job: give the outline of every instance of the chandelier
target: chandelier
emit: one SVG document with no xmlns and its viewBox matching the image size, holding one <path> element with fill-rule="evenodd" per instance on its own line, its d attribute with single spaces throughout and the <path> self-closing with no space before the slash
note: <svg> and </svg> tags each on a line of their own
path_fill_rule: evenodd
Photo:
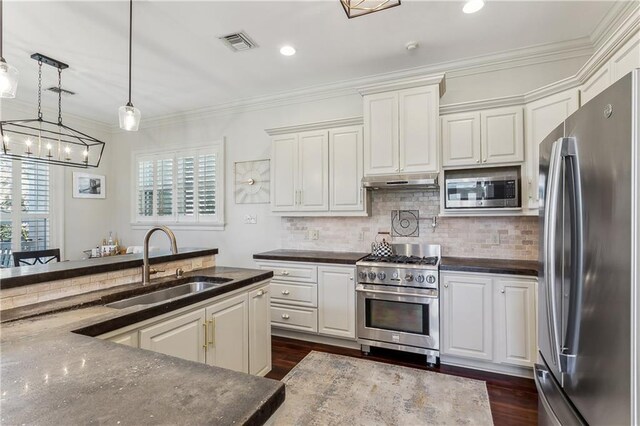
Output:
<svg viewBox="0 0 640 426">
<path fill-rule="evenodd" d="M 398 6 L 401 4 L 401 0 L 340 0 L 345 12 L 349 19 L 357 17 Z"/>
<path fill-rule="evenodd" d="M 34 162 L 46 163 L 81 168 L 98 167 L 105 147 L 105 143 L 91 136 L 65 125 L 62 120 L 62 90 L 61 80 L 62 70 L 68 68 L 67 64 L 38 53 L 35 53 L 30 57 L 38 62 L 38 95 L 37 118 L 20 120 L 8 120 L 0 121 L 0 132 L 2 140 L 2 157 L 27 160 Z M 51 65 L 58 70 L 58 115 L 57 122 L 44 120 L 41 108 L 42 84 L 42 64 Z"/>
</svg>

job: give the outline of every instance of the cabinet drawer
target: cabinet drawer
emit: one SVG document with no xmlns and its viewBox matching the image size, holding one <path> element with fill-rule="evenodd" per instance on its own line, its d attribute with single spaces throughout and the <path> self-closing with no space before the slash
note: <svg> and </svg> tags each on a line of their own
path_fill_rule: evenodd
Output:
<svg viewBox="0 0 640 426">
<path fill-rule="evenodd" d="M 271 322 L 272 326 L 276 327 L 309 332 L 317 332 L 317 309 L 309 308 L 310 309 L 279 306 L 271 305 Z"/>
<path fill-rule="evenodd" d="M 271 285 L 271 300 L 279 304 L 288 304 L 308 306 L 313 307 L 317 307 L 317 286 L 312 284 L 304 284 L 273 281 Z"/>
<path fill-rule="evenodd" d="M 260 263 L 259 265 L 260 269 L 266 270 L 270 270 L 274 272 L 274 280 L 281 281 L 292 281 L 313 283 L 317 282 L 317 267 L 310 265 L 300 265 L 293 263 Z"/>
</svg>

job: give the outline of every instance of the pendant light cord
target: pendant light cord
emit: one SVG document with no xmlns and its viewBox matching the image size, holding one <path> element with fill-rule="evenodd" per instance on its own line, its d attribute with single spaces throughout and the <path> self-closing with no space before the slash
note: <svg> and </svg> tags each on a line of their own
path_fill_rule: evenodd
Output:
<svg viewBox="0 0 640 426">
<path fill-rule="evenodd" d="M 128 105 L 132 105 L 131 102 L 131 93 L 132 71 L 132 10 L 133 0 L 130 0 L 130 17 L 129 40 L 129 88 L 128 95 L 129 99 L 128 101 Z"/>
</svg>

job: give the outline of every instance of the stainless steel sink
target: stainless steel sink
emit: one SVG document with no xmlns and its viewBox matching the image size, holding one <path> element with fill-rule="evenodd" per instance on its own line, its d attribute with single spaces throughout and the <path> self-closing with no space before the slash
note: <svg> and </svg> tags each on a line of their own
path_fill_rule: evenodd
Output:
<svg viewBox="0 0 640 426">
<path fill-rule="evenodd" d="M 223 285 L 224 283 L 220 282 L 216 283 L 201 281 L 203 282 L 193 282 L 172 287 L 137 296 L 111 303 L 105 305 L 105 306 L 117 309 L 122 309 L 133 306 L 140 305 L 149 305 L 188 295 L 197 293 L 216 287 Z"/>
</svg>

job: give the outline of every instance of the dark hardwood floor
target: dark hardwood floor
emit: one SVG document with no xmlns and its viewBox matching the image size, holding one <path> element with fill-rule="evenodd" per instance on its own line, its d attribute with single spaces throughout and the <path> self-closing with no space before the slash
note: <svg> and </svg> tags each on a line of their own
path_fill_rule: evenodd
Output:
<svg viewBox="0 0 640 426">
<path fill-rule="evenodd" d="M 444 365 L 435 368 L 427 367 L 425 363 L 425 357 L 420 355 L 386 350 L 373 347 L 371 354 L 365 358 L 381 362 L 399 365 L 486 381 L 493 419 L 496 426 L 505 425 L 537 425 L 537 393 L 533 380 Z M 312 350 L 360 358 L 364 357 L 359 350 L 350 349 L 273 336 L 272 341 L 272 371 L 265 377 L 280 380 Z"/>
</svg>

